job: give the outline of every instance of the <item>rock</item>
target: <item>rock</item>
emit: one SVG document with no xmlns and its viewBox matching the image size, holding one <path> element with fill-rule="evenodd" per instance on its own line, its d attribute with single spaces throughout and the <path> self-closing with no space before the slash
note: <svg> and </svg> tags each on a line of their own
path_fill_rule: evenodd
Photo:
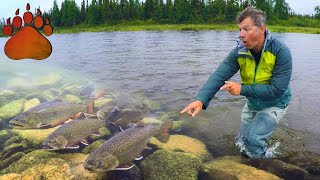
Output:
<svg viewBox="0 0 320 180">
<path fill-rule="evenodd" d="M 71 180 L 72 178 L 72 176 L 70 168 L 67 163 L 60 159 L 51 159 L 45 164 L 40 164 L 33 166 L 33 167 L 26 170 L 21 173 L 21 179 L 40 179 L 38 180 L 45 179 L 56 179 Z"/>
<path fill-rule="evenodd" d="M 39 92 L 37 91 L 31 94 L 26 95 L 26 99 L 31 99 L 36 98 L 40 100 L 40 102 L 45 102 L 50 101 L 56 99 L 59 93 L 59 90 L 52 88 L 50 89 L 44 90 Z"/>
<path fill-rule="evenodd" d="M 108 98 L 101 98 L 103 99 L 99 99 L 95 100 L 95 108 L 99 108 L 104 106 L 104 105 L 109 103 L 114 99 Z"/>
<path fill-rule="evenodd" d="M 154 179 L 159 180 L 163 179 L 164 180 L 170 179 L 193 180 L 197 179 L 198 171 L 201 164 L 201 159 L 193 155 L 181 152 L 175 152 L 163 150 L 159 150 L 149 156 L 143 161 L 140 163 L 142 170 L 144 179 L 152 180 Z"/>
<path fill-rule="evenodd" d="M 1 160 L 0 167 L 0 169 L 2 169 L 6 168 L 11 164 L 17 161 L 26 155 L 24 154 L 26 153 L 20 152 L 16 152 L 18 153 L 15 153 L 11 156 L 4 160 Z"/>
<path fill-rule="evenodd" d="M 207 160 L 212 158 L 211 154 L 208 151 L 204 143 L 196 139 L 187 136 L 181 135 L 171 135 L 168 142 L 167 143 L 163 143 L 161 142 L 155 138 L 151 138 L 149 144 L 156 149 L 163 149 L 171 151 L 184 152 L 191 154 L 203 160 Z"/>
<path fill-rule="evenodd" d="M 59 74 L 55 73 L 52 73 L 48 74 L 39 78 L 34 84 L 34 86 L 52 86 L 56 84 L 60 81 L 61 81 L 63 77 Z"/>
<path fill-rule="evenodd" d="M 55 128 L 43 129 L 30 129 L 24 130 L 16 129 L 12 129 L 12 131 L 15 135 L 23 138 L 32 144 L 32 145 L 37 146 L 41 146 L 45 138 L 46 138 L 54 131 L 59 127 L 53 127 Z"/>
<path fill-rule="evenodd" d="M 106 141 L 102 139 L 97 141 L 96 141 L 93 143 L 85 147 L 82 151 L 82 153 L 86 154 L 90 154 L 91 153 L 95 150 Z"/>
<path fill-rule="evenodd" d="M 81 98 L 78 97 L 78 96 L 71 94 L 67 94 L 59 98 L 61 99 L 61 100 L 70 102 L 81 103 L 82 102 Z"/>
<path fill-rule="evenodd" d="M 260 164 L 259 169 L 261 169 L 276 175 L 282 178 L 287 179 L 305 179 L 307 178 L 304 178 L 308 176 L 308 172 L 305 170 L 297 166 L 290 164 L 284 162 L 276 159 L 272 159 L 268 160 L 265 160 Z"/>
<path fill-rule="evenodd" d="M 14 135 L 7 130 L 1 130 L 0 133 L 0 149 L 2 150 L 3 147 L 2 147 L 7 140 L 13 136 Z"/>
<path fill-rule="evenodd" d="M 278 177 L 277 176 L 259 169 L 239 163 L 229 159 L 216 159 L 218 160 L 213 160 L 209 162 L 202 164 L 200 171 L 201 175 L 200 174 L 200 179 L 234 179 L 245 180 L 249 179 L 270 180 L 278 180 L 282 179 Z"/>
<path fill-rule="evenodd" d="M 27 88 L 32 87 L 32 86 L 28 80 L 24 78 L 20 77 L 14 77 L 16 78 L 11 78 L 6 81 L 5 86 L 6 88 L 11 89 L 16 88 L 14 89 L 19 88 Z"/>
<path fill-rule="evenodd" d="M 44 165 L 48 163 L 49 160 L 59 157 L 60 155 L 54 152 L 51 152 L 43 150 L 36 150 L 27 154 L 18 161 L 11 164 L 10 165 L 10 166 L 0 171 L 0 174 L 15 173 L 21 173 L 26 170 L 32 167 L 37 165 L 42 164 Z M 59 162 L 61 160 L 60 158 Z"/>
<path fill-rule="evenodd" d="M 82 165 L 88 156 L 88 155 L 83 154 L 79 153 L 73 153 L 69 154 L 62 154 L 61 153 L 60 158 L 63 159 L 67 162 L 68 162 L 69 166 L 71 167 L 75 167 L 81 164 Z"/>
<path fill-rule="evenodd" d="M 146 117 L 142 119 L 142 123 L 149 124 L 153 123 L 157 124 L 161 124 L 163 122 L 161 120 L 154 118 L 152 118 Z"/>
<path fill-rule="evenodd" d="M 7 180 L 14 180 L 21 179 L 21 175 L 19 174 L 13 173 L 9 173 L 11 174 L 6 174 L 2 176 L 0 176 L 0 179 Z"/>
<path fill-rule="evenodd" d="M 0 161 L 2 161 L 6 159 L 14 154 L 18 152 L 23 152 L 25 150 L 26 146 L 25 144 L 21 144 L 15 143 L 13 144 L 12 144 L 6 147 L 1 151 L 0 156 Z"/>
<path fill-rule="evenodd" d="M 19 98 L 18 94 L 10 90 L 1 90 L 0 93 L 0 107 L 7 103 L 11 101 L 16 100 Z"/>
<path fill-rule="evenodd" d="M 19 99 L 21 100 L 16 100 L 9 103 L 5 105 L 0 108 L 0 119 L 7 122 L 10 119 L 16 116 L 22 112 L 23 108 L 23 106 L 26 101 L 25 99 Z"/>
<path fill-rule="evenodd" d="M 84 164 L 79 164 L 79 165 L 72 168 L 71 169 L 72 176 L 72 180 L 101 180 L 110 179 L 105 177 L 105 173 L 97 172 L 91 172 L 85 169 L 83 165 Z"/>
<path fill-rule="evenodd" d="M 23 108 L 22 112 L 24 112 L 32 108 L 33 107 L 34 107 L 40 104 L 41 103 L 39 99 L 35 98 L 34 98 L 32 99 L 31 99 L 25 102 Z"/>
<path fill-rule="evenodd" d="M 287 161 L 291 164 L 293 164 L 302 168 L 306 170 L 311 174 L 316 175 L 320 177 L 320 157 L 318 154 L 314 154 L 310 153 L 311 154 L 302 154 L 292 158 Z"/>
</svg>

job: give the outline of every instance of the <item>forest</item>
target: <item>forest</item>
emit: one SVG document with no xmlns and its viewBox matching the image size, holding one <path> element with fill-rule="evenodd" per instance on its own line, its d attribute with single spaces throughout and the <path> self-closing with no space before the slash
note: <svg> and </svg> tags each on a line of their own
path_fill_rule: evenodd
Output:
<svg viewBox="0 0 320 180">
<path fill-rule="evenodd" d="M 166 24 L 234 24 L 237 14 L 242 10 L 248 6 L 253 6 L 264 11 L 267 15 L 268 25 L 274 25 L 281 24 L 281 26 L 307 27 L 320 28 L 320 6 L 316 6 L 314 15 L 299 15 L 292 11 L 288 3 L 284 0 L 164 0 L 101 0 L 83 0 L 79 6 L 74 0 L 64 0 L 60 5 L 54 0 L 53 6 L 50 10 L 42 12 L 44 17 L 49 17 L 52 27 L 63 28 L 70 28 L 80 26 L 92 27 L 104 25 L 131 24 L 158 24 L 156 25 Z M 5 25 L 5 18 L 0 26 Z"/>
</svg>

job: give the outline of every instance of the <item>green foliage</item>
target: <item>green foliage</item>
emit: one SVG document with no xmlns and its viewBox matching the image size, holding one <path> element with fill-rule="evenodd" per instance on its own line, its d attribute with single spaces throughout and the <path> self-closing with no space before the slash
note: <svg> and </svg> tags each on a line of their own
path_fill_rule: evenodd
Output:
<svg viewBox="0 0 320 180">
<path fill-rule="evenodd" d="M 170 24 L 193 23 L 234 23 L 237 14 L 245 8 L 251 5 L 266 12 L 268 20 L 268 24 L 274 24 L 278 22 L 290 25 L 296 25 L 300 27 L 316 27 L 317 25 L 313 23 L 313 19 L 320 19 L 320 6 L 315 7 L 316 12 L 315 16 L 303 17 L 306 22 L 300 22 L 296 19 L 302 16 L 294 14 L 285 0 L 199 0 L 116 0 L 91 0 L 91 2 L 82 0 L 80 7 L 76 4 L 74 0 L 63 0 L 60 10 L 56 0 L 54 0 L 53 7 L 49 12 L 45 14 L 51 21 L 55 27 L 65 27 L 83 24 L 90 26 L 104 24 L 118 24 L 122 22 L 131 21 L 137 22 L 137 20 L 148 21 Z"/>
<path fill-rule="evenodd" d="M 316 15 L 315 13 L 315 18 L 320 20 L 320 6 L 316 6 L 315 9 Z"/>
</svg>

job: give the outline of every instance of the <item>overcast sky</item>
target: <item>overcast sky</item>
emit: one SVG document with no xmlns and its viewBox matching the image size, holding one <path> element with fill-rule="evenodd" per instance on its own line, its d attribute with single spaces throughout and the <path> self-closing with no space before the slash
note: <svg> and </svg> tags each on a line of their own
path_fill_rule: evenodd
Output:
<svg viewBox="0 0 320 180">
<path fill-rule="evenodd" d="M 33 12 L 35 7 L 40 7 L 41 10 L 46 10 L 46 11 L 53 7 L 53 0 L 0 0 L 0 17 L 2 20 L 3 16 L 6 20 L 9 17 L 14 17 L 16 9 L 20 8 L 20 15 L 22 16 L 25 11 L 26 6 L 27 2 L 29 2 L 31 7 L 32 12 Z M 308 14 L 310 15 L 315 13 L 314 9 L 316 6 L 320 6 L 320 0 L 286 0 L 286 1 L 292 9 L 292 10 L 298 14 Z M 82 0 L 75 0 L 80 7 Z M 57 0 L 59 6 L 60 8 L 61 2 L 64 0 Z M 91 0 L 88 1 L 91 2 Z"/>
</svg>

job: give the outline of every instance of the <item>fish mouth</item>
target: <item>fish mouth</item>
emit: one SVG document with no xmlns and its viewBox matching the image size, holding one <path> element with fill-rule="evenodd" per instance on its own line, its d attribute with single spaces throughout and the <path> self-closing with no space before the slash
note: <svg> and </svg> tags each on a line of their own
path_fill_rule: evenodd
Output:
<svg viewBox="0 0 320 180">
<path fill-rule="evenodd" d="M 21 129 L 25 129 L 27 128 L 23 125 L 10 122 L 9 121 L 9 126 L 10 128 Z"/>
<path fill-rule="evenodd" d="M 87 171 L 94 172 L 95 171 L 92 167 L 92 165 L 84 165 L 84 167 Z"/>
</svg>

